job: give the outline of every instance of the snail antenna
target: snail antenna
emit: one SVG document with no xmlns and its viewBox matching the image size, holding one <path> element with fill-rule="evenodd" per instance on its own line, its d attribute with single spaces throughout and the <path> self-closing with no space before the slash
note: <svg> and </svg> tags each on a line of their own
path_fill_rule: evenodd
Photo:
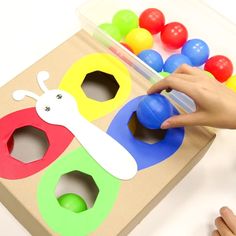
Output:
<svg viewBox="0 0 236 236">
<path fill-rule="evenodd" d="M 18 90 L 14 91 L 12 96 L 13 96 L 14 99 L 18 101 L 22 100 L 27 96 L 32 98 L 36 100 L 36 102 L 39 98 L 39 96 L 34 93 L 30 91 L 24 90 Z"/>
<path fill-rule="evenodd" d="M 37 75 L 37 80 L 39 85 L 43 92 L 47 92 L 48 90 L 48 89 L 45 84 L 44 82 L 49 79 L 49 73 L 46 71 L 40 71 Z"/>
</svg>

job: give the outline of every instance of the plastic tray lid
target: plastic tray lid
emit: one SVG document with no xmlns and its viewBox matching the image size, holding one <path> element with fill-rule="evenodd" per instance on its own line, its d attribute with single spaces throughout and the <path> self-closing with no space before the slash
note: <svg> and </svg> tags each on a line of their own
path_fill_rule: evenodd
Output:
<svg viewBox="0 0 236 236">
<path fill-rule="evenodd" d="M 209 45 L 210 51 L 210 56 L 222 54 L 230 58 L 232 62 L 236 61 L 236 46 L 234 46 L 236 41 L 236 27 L 235 22 L 226 12 L 225 14 L 219 13 L 219 8 L 215 7 L 214 2 L 216 1 L 208 0 L 192 0 L 188 1 L 182 0 L 167 0 L 163 1 L 159 0 L 103 0 L 89 0 L 76 11 L 81 23 L 81 27 L 96 39 L 98 39 L 105 46 L 118 54 L 124 61 L 133 67 L 147 79 L 154 83 L 161 80 L 163 77 L 157 72 L 148 66 L 136 56 L 98 28 L 99 25 L 106 22 L 111 22 L 113 17 L 116 12 L 122 9 L 129 9 L 134 11 L 139 15 L 144 10 L 150 7 L 156 7 L 164 13 L 166 19 L 166 23 L 176 21 L 183 23 L 189 31 L 189 39 L 194 38 L 199 38 L 204 40 Z M 191 112 L 195 111 L 196 107 L 192 99 L 180 92 L 174 90 L 166 95 L 170 97 L 187 112 Z M 154 47 L 162 56 L 164 60 L 173 53 L 179 53 L 181 50 L 169 51 L 164 49 L 160 40 L 159 35 L 155 36 L 155 43 Z M 233 0 L 225 0 L 229 2 Z"/>
</svg>

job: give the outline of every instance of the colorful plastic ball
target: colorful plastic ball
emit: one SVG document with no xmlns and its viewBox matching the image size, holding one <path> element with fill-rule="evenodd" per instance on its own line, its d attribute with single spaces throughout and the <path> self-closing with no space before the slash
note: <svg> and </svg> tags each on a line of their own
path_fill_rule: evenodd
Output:
<svg viewBox="0 0 236 236">
<path fill-rule="evenodd" d="M 235 92 L 236 92 L 236 75 L 234 75 L 230 77 L 226 82 L 226 86 L 231 89 Z"/>
<path fill-rule="evenodd" d="M 133 53 L 133 51 L 129 45 L 125 43 L 121 42 L 120 44 L 130 51 L 131 52 Z"/>
<path fill-rule="evenodd" d="M 172 73 L 173 72 L 180 66 L 183 64 L 187 64 L 191 66 L 192 66 L 192 64 L 190 60 L 187 56 L 180 54 L 174 54 L 172 55 L 168 58 L 167 59 L 165 62 L 163 69 L 166 72 Z"/>
<path fill-rule="evenodd" d="M 112 23 L 114 25 L 119 29 L 122 36 L 123 37 L 127 35 L 131 30 L 138 27 L 138 17 L 133 11 L 124 9 L 119 11 L 113 16 Z"/>
<path fill-rule="evenodd" d="M 202 40 L 200 39 L 190 39 L 192 40 L 188 40 L 184 45 L 181 51 L 182 54 L 188 57 L 191 61 L 193 66 L 200 66 L 204 64 L 207 60 L 209 56 L 209 49 L 208 45 Z"/>
<path fill-rule="evenodd" d="M 170 75 L 170 73 L 162 71 L 163 72 L 159 72 L 159 75 L 163 78 L 165 78 Z M 149 81 L 154 84 L 158 82 L 160 79 L 161 78 L 157 79 L 156 77 L 152 78 L 149 78 Z"/>
<path fill-rule="evenodd" d="M 115 26 L 109 23 L 105 23 L 100 25 L 99 24 L 99 28 L 109 35 L 114 39 L 119 42 L 122 38 L 122 37 L 118 28 Z"/>
<path fill-rule="evenodd" d="M 153 45 L 153 38 L 150 32 L 145 29 L 141 28 L 136 28 L 138 29 L 134 29 L 128 33 L 125 39 L 125 41 L 131 48 L 134 52 L 136 54 L 138 54 L 142 51 L 147 49 L 151 49 Z"/>
<path fill-rule="evenodd" d="M 156 34 L 160 32 L 163 28 L 165 24 L 165 18 L 163 13 L 159 10 L 155 8 L 151 8 L 147 9 L 143 12 L 142 13 L 139 18 L 139 26 L 146 29 L 152 34 Z"/>
<path fill-rule="evenodd" d="M 165 25 L 161 32 L 161 40 L 166 47 L 170 49 L 176 49 L 180 48 L 184 45 L 187 40 L 188 36 L 188 32 L 185 26 L 182 24 L 178 22 L 172 22 Z"/>
<path fill-rule="evenodd" d="M 223 82 L 227 80 L 232 75 L 233 71 L 233 65 L 230 59 L 222 55 L 217 55 L 208 59 L 204 67 L 204 70 L 211 72 L 216 79 L 221 82 Z"/>
<path fill-rule="evenodd" d="M 163 71 L 159 73 L 163 78 L 164 78 L 170 75 L 170 73 Z"/>
<path fill-rule="evenodd" d="M 174 114 L 173 107 L 166 97 L 160 94 L 151 94 L 153 95 L 148 95 L 143 97 L 140 102 L 138 106 L 136 111 L 137 117 L 141 124 L 145 127 L 149 129 L 160 129 L 161 125 L 163 122 Z"/>
<path fill-rule="evenodd" d="M 138 57 L 153 69 L 158 72 L 161 72 L 163 68 L 163 61 L 162 57 L 157 51 L 150 49 L 146 50 L 145 50 L 138 54 Z"/>
<path fill-rule="evenodd" d="M 72 193 L 68 193 L 59 197 L 58 200 L 59 203 L 62 207 L 67 209 L 73 212 L 78 213 L 87 210 L 88 208 L 86 203 L 82 197 L 76 194 Z"/>
</svg>

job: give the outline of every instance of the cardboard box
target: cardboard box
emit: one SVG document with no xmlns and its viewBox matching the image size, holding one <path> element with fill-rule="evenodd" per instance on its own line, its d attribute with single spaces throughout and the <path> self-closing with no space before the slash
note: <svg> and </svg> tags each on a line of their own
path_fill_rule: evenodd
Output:
<svg viewBox="0 0 236 236">
<path fill-rule="evenodd" d="M 176 152 L 164 160 L 147 168 L 141 169 L 133 179 L 124 181 L 118 180 L 107 173 L 81 148 L 80 144 L 66 128 L 48 124 L 40 120 L 35 111 L 35 101 L 27 97 L 19 103 L 12 98 L 12 94 L 15 90 L 22 89 L 32 91 L 37 94 L 42 93 L 37 83 L 36 74 L 40 71 L 45 70 L 50 72 L 50 78 L 45 84 L 50 90 L 63 87 L 62 81 L 70 75 L 68 71 L 75 62 L 84 58 L 98 53 L 105 60 L 111 58 L 111 63 L 115 56 L 107 49 L 98 43 L 84 31 L 80 31 L 6 85 L 0 89 L 1 96 L 0 125 L 1 129 L 0 140 L 0 161 L 2 168 L 0 172 L 0 200 L 29 231 L 33 235 L 127 235 L 145 216 L 197 163 L 207 151 L 215 137 L 214 133 L 203 127 L 195 127 L 185 128 L 183 142 Z M 91 102 L 85 95 L 83 99 L 87 99 L 87 106 L 93 107 L 83 110 L 78 101 L 79 110 L 91 121 L 102 130 L 106 131 L 116 116 L 125 104 L 137 97 L 145 94 L 151 83 L 140 74 L 128 65 L 120 66 L 119 62 L 113 65 L 116 69 L 114 77 L 126 68 L 131 79 L 130 90 L 122 91 L 122 86 L 129 85 L 124 83 L 118 85 L 121 93 L 126 95 L 117 102 L 115 98 L 105 102 Z M 95 204 L 85 213 L 78 213 L 80 218 L 77 223 L 77 227 L 73 228 L 69 219 L 76 218 L 75 214 L 59 206 L 55 189 L 59 177 L 66 173 L 75 171 L 92 176 L 97 187 L 92 187 L 99 194 L 94 198 Z M 11 137 L 15 129 L 31 125 L 47 134 L 49 146 L 43 158 L 37 161 L 25 163 L 15 160 L 9 163 L 4 158 L 13 159 L 10 153 L 14 143 Z M 109 101 L 113 104 L 99 113 L 99 109 L 95 110 L 96 104 L 103 107 Z M 103 67 L 100 62 L 91 61 L 98 70 Z M 92 222 L 94 212 L 102 217 Z M 78 81 L 78 93 L 81 94 L 81 81 Z M 84 157 L 77 157 L 78 163 L 72 156 L 79 155 L 83 153 Z M 90 95 L 97 92 L 95 84 Z M 179 106 L 173 101 L 171 102 L 180 110 Z M 51 187 L 50 193 L 45 190 Z M 139 122 L 133 118 L 134 124 Z M 86 177 L 91 182 L 92 178 Z M 88 70 L 88 74 L 94 72 Z M 144 155 L 144 159 L 149 157 Z M 50 216 L 46 214 L 50 211 Z"/>
</svg>

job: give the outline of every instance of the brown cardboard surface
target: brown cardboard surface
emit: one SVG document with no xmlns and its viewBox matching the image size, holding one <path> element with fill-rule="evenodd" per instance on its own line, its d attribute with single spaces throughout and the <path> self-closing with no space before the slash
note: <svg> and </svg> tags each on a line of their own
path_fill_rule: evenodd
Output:
<svg viewBox="0 0 236 236">
<path fill-rule="evenodd" d="M 171 157 L 159 164 L 138 172 L 137 176 L 133 179 L 129 181 L 123 181 L 117 201 L 113 209 L 106 220 L 92 235 L 126 235 L 187 173 L 201 158 L 207 150 L 214 138 L 215 134 L 204 128 L 200 127 L 186 128 L 186 133 L 184 141 L 180 149 Z M 2 100 L 0 106 L 0 118 L 9 113 L 25 108 L 34 106 L 36 102 L 31 99 L 25 99 L 20 102 L 15 102 L 11 96 L 12 92 L 18 89 L 24 89 L 32 91 L 38 94 L 42 93 L 38 85 L 35 77 L 37 73 L 42 70 L 48 70 L 51 76 L 47 83 L 48 88 L 57 88 L 61 78 L 74 62 L 86 54 L 97 52 L 105 52 L 106 49 L 93 40 L 87 33 L 80 31 L 46 56 L 19 75 L 16 78 L 0 89 Z M 0 200 L 34 236 L 41 235 L 56 235 L 48 227 L 41 217 L 37 205 L 36 196 L 37 186 L 44 171 L 44 170 L 30 177 L 19 180 L 10 180 L 0 179 Z M 150 86 L 150 82 L 146 80 L 139 74 L 131 68 L 129 68 L 132 78 L 132 91 L 128 100 L 129 100 L 139 95 L 143 95 Z M 93 122 L 103 130 L 107 129 L 111 121 L 119 109 L 104 117 Z M 80 145 L 75 139 L 62 155 L 68 153 L 76 148 Z"/>
</svg>

